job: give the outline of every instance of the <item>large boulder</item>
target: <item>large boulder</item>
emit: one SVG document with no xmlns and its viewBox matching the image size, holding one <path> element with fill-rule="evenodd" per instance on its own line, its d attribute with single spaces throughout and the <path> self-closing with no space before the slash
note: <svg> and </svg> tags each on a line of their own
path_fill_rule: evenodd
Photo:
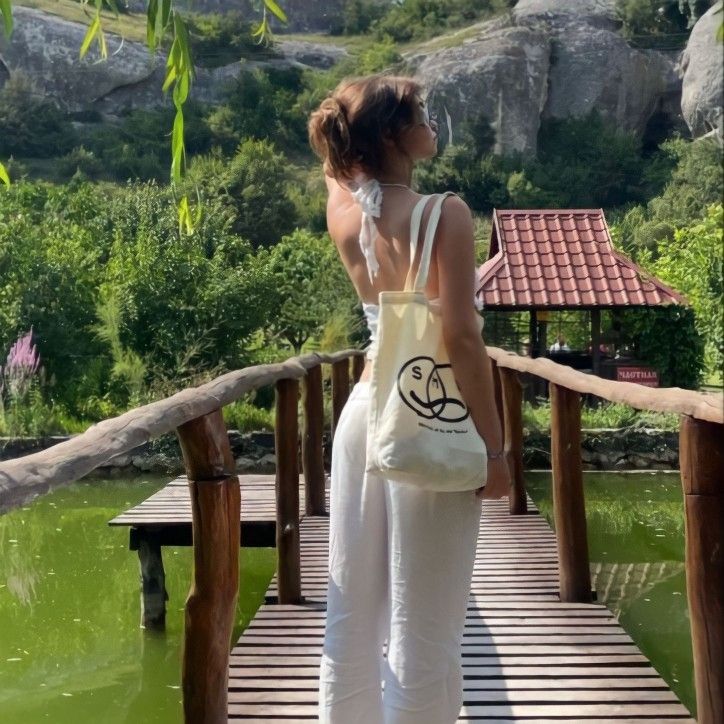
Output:
<svg viewBox="0 0 724 724">
<path fill-rule="evenodd" d="M 721 2 L 716 2 L 697 22 L 692 30 L 689 40 L 682 56 L 681 69 L 683 75 L 681 107 L 684 118 L 693 136 L 698 137 L 714 131 L 721 136 L 724 132 L 724 117 L 722 91 L 724 82 L 723 71 L 723 43 L 717 39 L 718 28 L 724 19 Z"/>
<path fill-rule="evenodd" d="M 545 33 L 525 27 L 497 27 L 495 23 L 483 29 L 480 35 L 466 40 L 458 46 L 405 56 L 409 67 L 423 82 L 428 92 L 430 105 L 444 118 L 446 110 L 449 114 L 455 142 L 455 128 L 461 121 L 474 118 L 481 112 L 488 118 L 495 133 L 495 152 L 520 152 L 529 156 L 535 152 L 540 115 L 546 100 L 549 63 L 549 42 Z"/>
<path fill-rule="evenodd" d="M 624 38 L 612 30 L 569 18 L 559 18 L 548 25 L 552 51 L 547 102 L 543 113 L 544 117 L 561 119 L 584 116 L 594 110 L 612 122 L 620 129 L 643 134 L 650 118 L 672 94 L 678 97 L 679 85 L 675 70 L 677 57 L 656 51 L 635 49 L 628 45 Z"/>
<path fill-rule="evenodd" d="M 118 36 L 107 32 L 108 58 L 101 61 L 94 45 L 83 60 L 78 53 L 88 27 L 28 8 L 14 7 L 15 27 L 9 42 L 0 33 L 0 88 L 13 73 L 22 73 L 31 77 L 38 92 L 52 99 L 60 106 L 70 112 L 91 108 L 110 116 L 118 115 L 121 111 L 136 108 L 152 109 L 171 105 L 170 94 L 162 94 L 161 89 L 165 75 L 165 60 L 161 54 L 152 57 L 145 44 L 123 40 Z M 241 68 L 272 67 L 328 68 L 348 53 L 339 46 L 301 41 L 281 40 L 276 47 L 278 57 L 263 61 L 241 61 L 213 69 L 197 68 L 192 95 L 196 100 L 212 103 L 221 99 L 226 83 L 238 75 Z"/>
<path fill-rule="evenodd" d="M 19 71 L 30 76 L 39 92 L 53 99 L 62 107 L 70 111 L 89 106 L 89 102 L 118 88 L 136 86 L 149 79 L 155 69 L 163 65 L 163 59 L 151 56 L 145 45 L 124 41 L 119 36 L 107 35 L 108 59 L 100 62 L 94 45 L 83 59 L 79 59 L 79 53 L 87 28 L 79 23 L 70 22 L 34 9 L 16 6 L 13 10 L 15 25 L 9 41 L 0 33 L 0 64 L 6 71 L 0 75 L 0 82 Z"/>
</svg>

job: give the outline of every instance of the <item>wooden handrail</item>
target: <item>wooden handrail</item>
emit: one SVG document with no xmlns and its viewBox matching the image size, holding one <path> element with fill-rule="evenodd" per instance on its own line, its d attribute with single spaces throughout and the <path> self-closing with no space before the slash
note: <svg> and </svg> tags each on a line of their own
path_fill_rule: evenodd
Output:
<svg viewBox="0 0 724 724">
<path fill-rule="evenodd" d="M 104 420 L 92 426 L 85 432 L 45 450 L 21 458 L 0 462 L 0 513 L 22 506 L 37 496 L 81 478 L 116 456 L 127 452 L 151 439 L 175 430 L 181 425 L 211 412 L 239 399 L 245 393 L 263 386 L 276 383 L 279 379 L 298 379 L 306 375 L 307 370 L 322 363 L 332 363 L 365 353 L 359 350 L 346 350 L 330 354 L 317 353 L 291 358 L 282 363 L 259 365 L 230 372 L 200 386 L 185 389 L 165 399 L 136 408 L 116 417 Z"/>
<path fill-rule="evenodd" d="M 694 418 L 724 425 L 724 405 L 722 395 L 701 393 L 674 387 L 670 388 L 649 388 L 636 383 L 612 381 L 584 373 L 562 365 L 545 358 L 528 358 L 494 347 L 487 347 L 488 354 L 501 367 L 532 374 L 575 392 L 591 394 L 609 401 L 623 403 L 639 409 L 688 415 Z"/>
<path fill-rule="evenodd" d="M 312 354 L 231 372 L 200 386 L 96 424 L 84 433 L 39 453 L 0 464 L 0 512 L 20 506 L 37 495 L 80 478 L 103 463 L 159 435 L 176 430 L 180 439 L 192 494 L 194 555 L 194 585 L 187 603 L 183 681 L 186 722 L 215 724 L 226 720 L 226 677 L 229 644 L 237 586 L 239 534 L 239 487 L 220 409 L 251 389 L 276 384 L 277 524 L 278 581 L 279 602 L 302 602 L 299 559 L 298 434 L 297 423 L 299 379 L 305 377 L 304 422 L 302 456 L 308 514 L 325 514 L 324 470 L 321 463 L 322 408 L 321 363 L 332 363 L 332 434 L 348 396 L 350 380 L 349 357 L 353 357 L 352 380 L 357 382 L 364 366 L 363 350 L 347 350 L 332 354 Z M 580 448 L 580 394 L 589 394 L 642 409 L 682 414 L 681 465 L 686 507 L 687 585 L 692 629 L 699 721 L 703 724 L 721 722 L 724 622 L 721 612 L 724 583 L 722 556 L 712 552 L 724 550 L 724 453 L 722 449 L 724 414 L 721 395 L 707 395 L 677 388 L 651 389 L 633 383 L 615 382 L 584 374 L 543 358 L 529 359 L 489 346 L 494 372 L 496 404 L 504 419 L 506 457 L 512 468 L 511 514 L 525 514 L 525 492 L 522 479 L 522 397 L 517 373 L 529 373 L 551 382 L 554 498 L 562 600 L 590 601 L 590 589 Z"/>
<path fill-rule="evenodd" d="M 487 347 L 503 394 L 503 404 L 506 454 L 516 483 L 522 459 L 516 453 L 522 433 L 521 403 L 518 384 L 518 373 L 527 373 L 550 382 L 553 501 L 559 563 L 560 597 L 563 601 L 588 602 L 591 597 L 580 443 L 580 395 L 585 393 L 641 409 L 681 414 L 680 439 L 680 464 L 686 519 L 685 533 L 687 593 L 690 616 L 698 717 L 699 724 L 720 724 L 724 719 L 724 543 L 724 399 L 721 394 L 703 394 L 678 388 L 652 389 L 632 383 L 607 380 L 568 368 L 544 358 L 530 359 L 497 348 Z M 514 483 L 510 496 L 510 514 L 522 514 L 520 499 L 526 494 Z"/>
</svg>

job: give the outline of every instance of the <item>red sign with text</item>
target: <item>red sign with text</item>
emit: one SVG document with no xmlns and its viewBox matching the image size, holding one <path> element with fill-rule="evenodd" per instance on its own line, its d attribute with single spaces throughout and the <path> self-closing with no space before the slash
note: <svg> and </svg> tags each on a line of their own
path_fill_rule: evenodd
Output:
<svg viewBox="0 0 724 724">
<path fill-rule="evenodd" d="M 620 366 L 616 368 L 617 377 L 617 381 L 631 382 L 651 387 L 659 387 L 659 379 L 657 371 L 649 367 L 633 366 Z"/>
</svg>

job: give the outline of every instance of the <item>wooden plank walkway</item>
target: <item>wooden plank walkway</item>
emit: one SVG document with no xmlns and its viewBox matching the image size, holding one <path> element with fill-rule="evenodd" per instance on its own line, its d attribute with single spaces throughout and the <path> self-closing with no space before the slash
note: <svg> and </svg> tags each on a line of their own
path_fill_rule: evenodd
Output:
<svg viewBox="0 0 724 724">
<path fill-rule="evenodd" d="M 548 723 L 565 721 L 586 722 L 691 722 L 695 721 L 605 606 L 598 604 L 565 604 L 558 601 L 558 570 L 555 534 L 529 499 L 529 515 L 510 517 L 507 500 L 484 502 L 463 644 L 464 702 L 459 721 Z M 229 687 L 229 719 L 263 723 L 316 721 L 319 666 L 322 649 L 326 602 L 329 518 L 314 516 L 300 522 L 304 605 L 278 605 L 271 602 L 276 595 L 276 576 L 267 591 L 267 603 L 262 605 L 231 653 Z"/>
<path fill-rule="evenodd" d="M 186 476 L 179 476 L 140 504 L 118 515 L 108 523 L 112 526 L 131 526 L 130 548 L 137 551 L 139 538 L 152 533 L 160 545 L 192 545 L 191 510 L 190 498 Z M 276 528 L 275 475 L 239 475 L 241 498 L 241 547 L 275 547 Z M 304 477 L 300 476 L 300 519 L 305 515 Z"/>
</svg>

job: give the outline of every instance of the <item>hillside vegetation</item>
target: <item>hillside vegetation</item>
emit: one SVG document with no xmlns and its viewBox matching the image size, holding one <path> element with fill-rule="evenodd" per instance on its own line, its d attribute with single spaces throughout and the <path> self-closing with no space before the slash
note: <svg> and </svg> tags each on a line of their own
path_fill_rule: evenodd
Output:
<svg viewBox="0 0 724 724">
<path fill-rule="evenodd" d="M 111 126 L 98 114 L 69 116 L 19 76 L 0 89 L 0 158 L 6 159 L 14 184 L 0 193 L 0 361 L 31 329 L 38 369 L 0 373 L 0 435 L 73 430 L 235 367 L 285 358 L 294 352 L 363 344 L 366 337 L 359 305 L 325 229 L 326 187 L 306 137 L 306 118 L 343 76 L 398 67 L 402 43 L 430 42 L 431 24 L 420 14 L 425 3 L 406 0 L 393 15 L 339 31 L 353 55 L 328 70 L 263 68 L 242 72 L 213 107 L 190 101 L 186 108 L 189 192 L 202 203 L 204 218 L 192 235 L 180 235 L 168 181 L 171 111 L 132 111 Z M 722 366 L 721 273 L 721 148 L 713 141 L 669 137 L 654 148 L 643 146 L 639 138 L 594 115 L 546 122 L 540 128 L 536 158 L 494 154 L 491 126 L 483 114 L 461 126 L 454 146 L 443 147 L 437 158 L 418 165 L 412 181 L 422 193 L 449 189 L 462 195 L 477 216 L 480 261 L 484 260 L 491 209 L 495 207 L 604 207 L 619 247 L 650 271 L 688 295 L 692 310 L 630 310 L 625 323 L 633 351 L 660 368 L 664 384 L 696 387 L 704 380 L 719 381 Z M 239 28 L 240 18 L 196 22 L 197 46 L 211 59 Z M 483 15 L 504 10 L 504 3 L 464 3 Z M 47 0 L 58 12 L 84 12 L 76 2 Z M 432 42 L 465 35 L 452 27 L 469 21 L 462 15 L 448 15 L 451 34 Z M 264 389 L 247 402 L 269 410 L 272 394 Z M 122 16 L 128 34 L 143 19 Z M 399 28 L 398 38 L 387 32 L 379 36 L 379 27 Z M 245 38 L 237 40 L 234 53 L 249 47 Z"/>
</svg>

